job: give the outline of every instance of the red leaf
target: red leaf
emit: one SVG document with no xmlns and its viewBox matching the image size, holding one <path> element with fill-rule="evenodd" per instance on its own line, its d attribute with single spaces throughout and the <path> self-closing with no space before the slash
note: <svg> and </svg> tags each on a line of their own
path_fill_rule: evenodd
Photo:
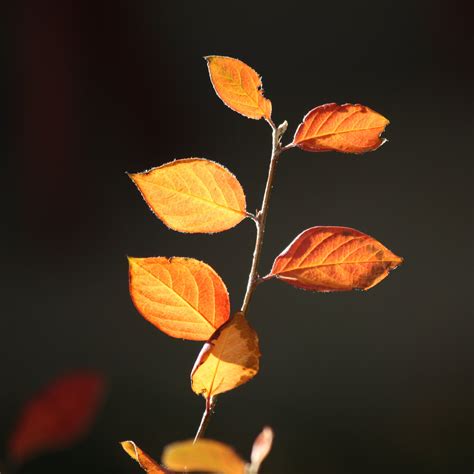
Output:
<svg viewBox="0 0 474 474">
<path fill-rule="evenodd" d="M 22 463 L 34 456 L 43 452 L 65 448 L 72 444 L 89 430 L 94 420 L 104 393 L 104 381 L 102 376 L 88 371 L 82 371 L 69 374 L 56 379 L 27 402 L 24 406 L 16 426 L 9 440 L 7 449 L 10 459 L 16 464 Z"/>
</svg>

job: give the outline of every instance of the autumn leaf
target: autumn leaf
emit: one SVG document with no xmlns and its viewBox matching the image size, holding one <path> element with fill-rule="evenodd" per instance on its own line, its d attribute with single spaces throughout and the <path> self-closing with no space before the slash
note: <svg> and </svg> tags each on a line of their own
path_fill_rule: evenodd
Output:
<svg viewBox="0 0 474 474">
<path fill-rule="evenodd" d="M 263 118 L 270 119 L 272 110 L 272 105 L 270 101 L 263 96 L 262 83 L 260 76 L 250 67 L 240 60 L 222 56 L 207 56 L 206 58 L 211 81 L 216 93 L 223 102 L 231 109 L 251 119 L 259 119 Z"/>
<path fill-rule="evenodd" d="M 247 217 L 245 196 L 242 187 L 234 175 L 221 165 L 206 159 L 196 158 L 189 158 L 174 161 L 148 171 L 129 175 L 140 191 L 143 197 L 154 213 L 170 228 L 177 231 L 191 233 L 213 233 L 230 229 Z"/>
<path fill-rule="evenodd" d="M 230 312 L 230 305 L 228 293 L 224 283 L 219 276 L 210 266 L 196 259 L 180 257 L 167 258 L 163 257 L 151 258 L 129 258 L 129 284 L 131 297 L 134 304 L 143 317 L 165 333 L 173 337 L 191 340 L 206 340 L 213 334 L 215 330 L 228 320 Z"/>
<path fill-rule="evenodd" d="M 294 145 L 306 151 L 315 152 L 334 151 L 359 154 L 375 150 L 386 141 L 380 137 L 389 122 L 385 117 L 365 106 L 358 104 L 350 104 L 338 105 L 334 103 L 330 103 L 315 108 L 308 113 L 298 127 L 293 140 Z"/>
<path fill-rule="evenodd" d="M 144 471 L 153 474 L 166 474 L 167 472 L 155 461 L 146 453 L 141 450 L 133 441 L 124 441 L 120 443 L 122 447 L 129 456 L 136 461 Z"/>
<path fill-rule="evenodd" d="M 23 463 L 33 457 L 44 452 L 66 448 L 87 433 L 95 418 L 104 393 L 104 380 L 100 375 L 90 372 L 82 371 L 69 374 L 56 379 L 38 393 L 24 405 L 16 425 L 9 440 L 7 449 L 10 460 L 15 464 Z"/>
<path fill-rule="evenodd" d="M 305 289 L 325 292 L 332 291 L 346 291 L 354 289 L 369 289 L 385 278 L 389 272 L 401 264 L 404 260 L 397 256 L 372 237 L 353 229 L 345 227 L 332 227 L 318 226 L 306 230 L 299 235 L 295 239 L 275 260 L 269 277 L 274 276 L 294 286 Z"/>
<path fill-rule="evenodd" d="M 274 436 L 273 431 L 270 427 L 265 427 L 262 431 L 257 437 L 254 442 L 252 449 L 251 456 L 251 467 L 250 471 L 256 473 L 259 471 L 261 463 L 263 462 L 270 452 L 272 447 L 273 439 Z"/>
<path fill-rule="evenodd" d="M 208 400 L 216 395 L 233 389 L 247 382 L 255 376 L 259 369 L 259 363 L 260 353 L 257 333 L 250 327 L 243 313 L 237 312 L 233 318 L 215 332 L 210 339 L 204 346 L 196 361 L 191 374 L 192 389 L 196 394 L 201 394 Z"/>
<path fill-rule="evenodd" d="M 224 474 L 245 474 L 246 463 L 238 456 L 232 448 L 223 443 L 207 439 L 199 439 L 195 443 L 191 440 L 173 443 L 167 446 L 163 452 L 162 461 L 167 467 L 175 471 L 184 472 L 208 472 Z"/>
</svg>

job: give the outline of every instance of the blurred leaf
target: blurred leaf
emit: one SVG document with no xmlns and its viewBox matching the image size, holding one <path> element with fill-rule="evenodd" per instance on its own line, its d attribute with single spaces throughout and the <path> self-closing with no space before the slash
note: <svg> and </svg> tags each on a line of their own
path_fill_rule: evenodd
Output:
<svg viewBox="0 0 474 474">
<path fill-rule="evenodd" d="M 261 463 L 262 463 L 271 451 L 274 435 L 272 429 L 269 427 L 264 427 L 261 433 L 257 437 L 254 442 L 252 449 L 251 456 L 251 465 L 250 470 L 256 473 L 259 471 Z"/>
</svg>

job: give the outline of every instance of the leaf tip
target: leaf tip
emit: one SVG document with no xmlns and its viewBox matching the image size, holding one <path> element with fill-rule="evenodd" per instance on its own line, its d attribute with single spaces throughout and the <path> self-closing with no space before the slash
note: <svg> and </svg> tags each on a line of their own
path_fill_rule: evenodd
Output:
<svg viewBox="0 0 474 474">
<path fill-rule="evenodd" d="M 137 460 L 138 456 L 137 455 L 136 446 L 134 442 L 129 440 L 125 441 L 121 441 L 120 444 L 123 449 L 129 456 L 135 460 Z"/>
</svg>

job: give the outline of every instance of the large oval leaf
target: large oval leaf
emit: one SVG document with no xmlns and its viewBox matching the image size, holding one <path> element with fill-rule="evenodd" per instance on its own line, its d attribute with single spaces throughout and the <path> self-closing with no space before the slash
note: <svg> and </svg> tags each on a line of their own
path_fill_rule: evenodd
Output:
<svg viewBox="0 0 474 474">
<path fill-rule="evenodd" d="M 240 60 L 228 57 L 220 56 L 206 56 L 211 82 L 217 94 L 226 105 L 233 110 L 251 119 L 260 119 L 264 117 L 270 120 L 272 107 L 270 101 L 263 96 L 262 83 L 260 76 L 250 67 Z"/>
<path fill-rule="evenodd" d="M 209 160 L 198 158 L 188 158 L 174 161 L 148 171 L 129 175 L 154 213 L 171 229 L 182 232 L 195 233 L 210 233 L 223 231 L 232 228 L 240 222 L 247 216 L 245 195 L 240 184 L 233 174 L 224 167 Z"/>
<path fill-rule="evenodd" d="M 131 297 L 136 307 L 143 317 L 167 334 L 173 337 L 191 340 L 206 340 L 213 334 L 215 330 L 228 320 L 230 312 L 230 305 L 228 293 L 224 283 L 219 276 L 210 266 L 196 259 L 179 257 L 168 258 L 164 257 L 154 257 L 152 258 L 129 258 L 129 283 Z"/>
<path fill-rule="evenodd" d="M 167 474 L 167 471 L 162 468 L 157 462 L 146 453 L 139 448 L 133 441 L 125 441 L 120 443 L 122 447 L 129 456 L 137 462 L 144 471 L 153 474 Z"/>
<path fill-rule="evenodd" d="M 225 474 L 245 474 L 246 463 L 240 458 L 230 446 L 213 440 L 205 439 L 200 439 L 195 442 L 191 440 L 172 443 L 165 448 L 162 458 L 162 462 L 169 468 L 175 471 L 182 472 L 205 472 Z"/>
<path fill-rule="evenodd" d="M 332 227 L 318 226 L 306 230 L 296 237 L 294 241 L 276 258 L 269 276 L 275 276 L 294 286 L 305 289 L 324 292 L 331 291 L 346 291 L 354 289 L 368 290 L 386 277 L 388 273 L 402 263 L 403 259 L 394 254 L 375 239 L 357 230 L 345 227 Z"/>
<path fill-rule="evenodd" d="M 308 113 L 298 127 L 293 140 L 293 144 L 307 151 L 314 152 L 334 151 L 357 154 L 375 150 L 386 141 L 379 137 L 389 123 L 385 117 L 365 106 L 358 104 L 348 104 L 338 105 L 334 103 L 330 103 L 315 108 Z"/>
<path fill-rule="evenodd" d="M 215 332 L 210 339 L 204 346 L 196 361 L 191 374 L 192 389 L 196 394 L 201 394 L 207 399 L 219 394 L 233 389 L 247 382 L 255 376 L 259 369 L 259 363 L 260 353 L 257 333 L 251 328 L 242 312 L 237 312 L 233 318 Z"/>
<path fill-rule="evenodd" d="M 52 382 L 25 404 L 8 443 L 8 455 L 13 463 L 19 464 L 43 452 L 65 448 L 72 444 L 86 433 L 94 420 L 104 392 L 104 380 L 100 375 L 86 371 L 81 371 L 62 376 Z"/>
</svg>

